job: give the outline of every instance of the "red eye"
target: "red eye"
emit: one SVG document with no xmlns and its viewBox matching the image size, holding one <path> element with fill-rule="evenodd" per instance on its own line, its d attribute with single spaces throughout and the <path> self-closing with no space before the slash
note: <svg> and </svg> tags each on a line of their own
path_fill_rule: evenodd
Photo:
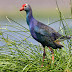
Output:
<svg viewBox="0 0 72 72">
<path fill-rule="evenodd" d="M 28 6 L 23 6 L 26 7 Z"/>
</svg>

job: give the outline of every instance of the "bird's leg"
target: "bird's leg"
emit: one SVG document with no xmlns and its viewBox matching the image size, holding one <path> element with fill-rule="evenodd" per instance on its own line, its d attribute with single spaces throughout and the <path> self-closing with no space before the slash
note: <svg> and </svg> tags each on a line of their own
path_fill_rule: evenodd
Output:
<svg viewBox="0 0 72 72">
<path fill-rule="evenodd" d="M 45 50 L 45 49 L 44 47 L 43 59 L 43 63 L 46 55 Z"/>
<path fill-rule="evenodd" d="M 45 62 L 44 61 L 46 55 L 45 51 L 45 47 L 44 50 L 43 57 L 43 61 L 41 62 Z M 43 63 L 42 64 L 41 67 L 43 67 Z"/>
<path fill-rule="evenodd" d="M 54 51 L 49 47 L 50 50 L 52 54 L 52 60 L 54 63 Z"/>
</svg>

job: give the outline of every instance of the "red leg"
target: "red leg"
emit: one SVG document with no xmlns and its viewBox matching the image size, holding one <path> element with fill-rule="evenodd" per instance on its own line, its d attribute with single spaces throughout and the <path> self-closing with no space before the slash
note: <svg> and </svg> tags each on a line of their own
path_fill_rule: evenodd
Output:
<svg viewBox="0 0 72 72">
<path fill-rule="evenodd" d="M 54 51 L 49 47 L 50 50 L 52 54 L 52 60 L 54 63 Z"/>
<path fill-rule="evenodd" d="M 46 53 L 45 54 L 45 49 L 44 47 L 43 59 L 43 61 L 41 62 L 44 62 L 45 57 Z M 42 64 L 41 67 L 43 67 L 43 63 Z"/>
</svg>

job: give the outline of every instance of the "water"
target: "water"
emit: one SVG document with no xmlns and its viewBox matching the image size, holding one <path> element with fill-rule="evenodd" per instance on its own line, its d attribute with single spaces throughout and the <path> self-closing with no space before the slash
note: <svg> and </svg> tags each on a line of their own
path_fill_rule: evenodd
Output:
<svg viewBox="0 0 72 72">
<path fill-rule="evenodd" d="M 29 29 L 29 28 L 25 20 L 23 19 L 16 20 L 13 18 L 11 19 L 13 19 L 18 23 L 15 23 L 15 22 L 10 20 L 10 22 L 6 19 L 0 21 L 0 31 L 4 34 L 2 35 L 4 36 L 0 35 L 0 47 L 2 46 L 5 48 L 0 48 L 1 51 L 0 50 L 1 55 L 3 53 L 4 54 L 8 53 L 6 54 L 10 53 L 10 52 L 7 45 L 11 44 L 9 43 L 13 41 L 14 43 L 14 40 L 17 44 L 22 42 L 22 45 L 24 41 L 23 41 L 26 37 L 27 39 L 27 40 L 35 45 L 39 45 L 39 43 L 31 37 L 31 35 L 29 31 L 27 32 L 25 28 L 24 30 L 24 27 L 28 29 Z M 64 34 L 60 31 L 59 31 L 60 29 L 59 28 L 60 26 L 63 27 L 62 23 L 61 25 L 60 22 L 56 22 L 50 25 L 49 26 L 56 30 L 57 32 L 58 30 L 61 35 L 62 34 Z M 72 21 L 70 20 L 66 20 L 66 21 L 70 29 L 70 31 L 69 31 L 68 27 L 66 27 L 68 32 L 68 35 L 72 34 Z M 48 23 L 48 21 L 48 19 L 41 19 L 37 18 L 39 21 L 43 23 L 49 25 L 47 24 L 50 23 L 51 23 L 57 20 L 58 19 L 50 20 L 49 21 Z M 10 42 L 6 43 L 8 42 L 4 42 L 6 41 L 2 39 L 3 36 L 6 40 L 7 39 L 7 37 Z M 65 42 L 64 40 L 64 42 L 66 45 L 67 46 L 68 45 L 66 40 Z M 10 45 L 10 48 L 16 48 L 13 46 L 11 47 Z M 66 23 L 64 22 L 65 27 L 66 25 Z M 19 23 L 21 25 L 16 24 Z M 23 50 L 23 49 L 24 48 L 20 49 Z M 14 51 L 13 49 L 12 51 Z M 7 25 L 7 26 L 6 27 L 6 25 Z M 2 29 L 1 30 L 1 28 L 2 28 Z M 24 33 L 24 31 L 25 31 L 25 32 Z M 25 44 L 25 46 L 26 46 L 26 45 Z M 16 53 L 16 52 L 15 51 L 15 53 Z"/>
<path fill-rule="evenodd" d="M 2 47 L 4 48 L 0 48 L 0 53 L 3 54 L 10 54 L 10 50 L 9 52 L 10 49 L 7 48 L 14 48 L 16 47 L 12 45 L 11 47 L 10 44 L 12 41 L 18 44 L 22 42 L 23 45 L 24 41 L 23 41 L 26 37 L 28 41 L 35 45 L 39 45 L 39 43 L 35 40 L 33 39 L 29 31 L 28 32 L 25 28 L 29 29 L 29 28 L 25 20 L 23 19 L 16 20 L 18 19 L 15 20 L 14 18 L 11 19 L 14 19 L 17 23 L 13 22 L 15 21 L 10 20 L 10 22 L 6 19 L 0 21 L 0 30 L 3 34 L 4 35 L 0 35 L 0 47 L 4 46 Z M 59 31 L 60 29 L 59 30 L 60 26 L 63 27 L 63 26 L 60 22 L 56 22 L 50 25 L 49 26 L 56 30 L 57 32 L 58 30 L 60 34 L 64 34 L 60 31 Z M 66 27 L 68 32 L 68 35 L 72 34 L 72 24 L 71 20 L 66 20 L 66 21 L 70 29 L 70 32 L 68 28 L 68 27 Z M 43 23 L 49 25 L 47 24 L 51 23 L 57 20 L 57 19 L 52 20 L 50 19 L 48 23 L 48 19 L 40 19 L 38 18 L 36 19 Z M 8 44 L 5 40 L 4 40 L 1 38 L 4 37 L 4 38 L 9 40 Z M 66 45 L 67 46 L 68 45 L 66 40 L 65 42 L 64 40 L 64 42 Z M 16 53 L 17 52 L 12 49 L 13 52 L 15 52 L 15 55 Z M 23 49 L 21 46 L 19 49 L 22 48 L 21 50 L 23 50 Z M 66 25 L 66 23 L 64 22 L 65 27 Z M 17 24 L 18 22 L 20 24 Z M 26 44 L 25 47 L 27 46 Z"/>
<path fill-rule="evenodd" d="M 30 36 L 31 37 L 30 34 L 30 32 L 25 32 L 23 31 L 27 31 L 22 27 L 23 26 L 26 27 L 28 29 L 29 29 L 28 25 L 27 25 L 25 20 L 17 20 L 15 21 L 19 23 L 20 25 L 17 25 L 19 24 L 17 24 L 14 22 L 10 20 L 12 22 L 10 23 L 9 21 L 5 20 L 4 21 L 0 21 L 0 26 L 1 26 L 0 30 L 5 33 L 3 33 L 4 38 L 7 38 L 7 35 L 9 39 L 19 41 L 19 40 L 23 40 L 25 36 L 25 38 L 27 38 L 27 39 L 28 40 L 33 43 L 33 44 L 38 45 L 38 42 L 32 38 L 29 38 L 26 37 Z M 59 31 L 60 26 L 63 27 L 62 23 L 61 25 L 60 22 L 55 22 L 57 23 L 54 23 L 48 26 L 50 26 L 51 27 L 57 31 Z M 66 20 L 67 23 L 70 29 L 72 29 L 72 24 L 71 20 Z M 48 25 L 48 21 L 49 20 L 44 20 L 43 22 L 43 19 L 39 19 L 39 21 L 43 23 Z M 1 40 L 0 42 L 0 46 L 4 45 L 4 44 Z M 54 22 L 50 20 L 49 23 Z M 66 23 L 64 22 L 65 27 L 66 25 Z M 61 30 L 60 33 L 62 33 Z M 6 25 L 8 26 L 3 26 Z M 67 30 L 69 31 L 68 28 Z M 21 24 L 22 26 L 21 26 L 20 26 Z M 2 28 L 2 29 L 1 30 L 1 28 Z M 27 35 L 27 33 L 28 33 L 28 34 Z"/>
</svg>

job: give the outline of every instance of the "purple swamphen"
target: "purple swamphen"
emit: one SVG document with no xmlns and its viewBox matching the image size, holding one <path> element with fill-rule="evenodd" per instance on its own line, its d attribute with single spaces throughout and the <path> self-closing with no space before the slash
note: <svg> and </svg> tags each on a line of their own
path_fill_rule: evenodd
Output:
<svg viewBox="0 0 72 72">
<path fill-rule="evenodd" d="M 45 50 L 45 46 L 49 47 L 50 50 L 52 54 L 52 59 L 54 62 L 54 50 L 53 52 L 52 47 L 54 49 L 60 48 L 64 46 L 59 43 L 60 42 L 66 39 L 70 39 L 70 37 L 66 36 L 64 36 L 55 31 L 54 29 L 38 21 L 34 18 L 32 14 L 32 10 L 29 4 L 23 4 L 21 8 L 20 7 L 20 11 L 24 11 L 22 10 L 26 11 L 26 20 L 30 30 L 30 32 L 33 38 L 37 41 L 41 43 L 44 48 L 43 58 L 43 62 L 44 62 L 45 56 L 46 55 Z M 50 48 L 51 46 L 52 48 Z M 42 65 L 43 67 L 43 64 Z"/>
</svg>

